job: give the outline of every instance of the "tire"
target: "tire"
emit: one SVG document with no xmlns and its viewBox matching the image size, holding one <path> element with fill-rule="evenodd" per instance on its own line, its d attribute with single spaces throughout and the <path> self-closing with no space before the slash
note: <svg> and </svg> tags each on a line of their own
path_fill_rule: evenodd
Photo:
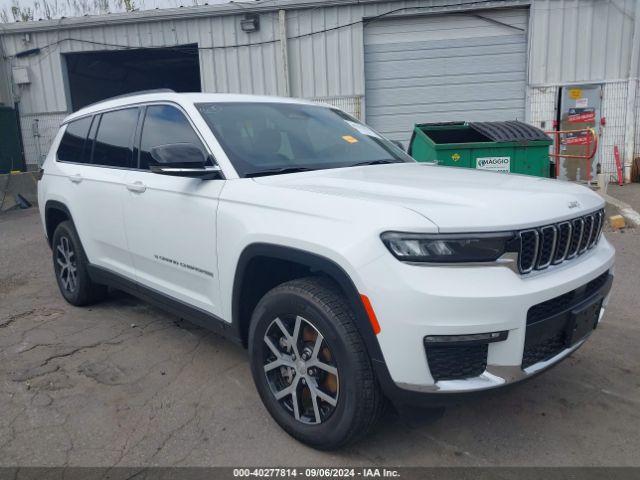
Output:
<svg viewBox="0 0 640 480">
<path fill-rule="evenodd" d="M 103 299 L 107 293 L 107 287 L 93 282 L 90 278 L 87 270 L 88 261 L 76 231 L 71 221 L 63 221 L 55 229 L 52 241 L 52 256 L 55 275 L 58 286 L 62 295 L 68 303 L 77 306 L 89 305 Z"/>
<path fill-rule="evenodd" d="M 252 315 L 249 337 L 249 352 L 253 378 L 262 401 L 276 422 L 291 436 L 308 445 L 321 450 L 336 449 L 359 440 L 371 430 L 383 411 L 384 398 L 375 377 L 369 356 L 355 324 L 354 314 L 341 293 L 333 283 L 323 278 L 310 277 L 287 282 L 269 291 L 259 302 Z M 277 400 L 276 393 L 283 396 L 283 390 L 295 392 L 296 410 L 293 393 L 288 393 Z M 296 349 L 291 346 L 299 322 Z M 288 336 L 282 332 L 282 326 L 287 330 Z"/>
</svg>

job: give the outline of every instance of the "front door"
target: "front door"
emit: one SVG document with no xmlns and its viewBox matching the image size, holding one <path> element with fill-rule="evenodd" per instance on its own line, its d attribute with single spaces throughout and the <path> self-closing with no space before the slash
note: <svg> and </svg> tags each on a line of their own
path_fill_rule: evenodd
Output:
<svg viewBox="0 0 640 480">
<path fill-rule="evenodd" d="M 178 107 L 167 104 L 147 105 L 139 138 L 139 169 L 128 172 L 126 179 L 128 197 L 125 203 L 125 226 L 129 245 L 138 280 L 141 284 L 167 296 L 219 316 L 219 287 L 217 269 L 216 211 L 224 180 L 205 180 L 156 174 L 149 171 L 149 165 L 152 161 L 150 151 L 155 146 L 176 143 L 192 143 L 207 151 L 203 143 L 184 113 Z"/>
</svg>

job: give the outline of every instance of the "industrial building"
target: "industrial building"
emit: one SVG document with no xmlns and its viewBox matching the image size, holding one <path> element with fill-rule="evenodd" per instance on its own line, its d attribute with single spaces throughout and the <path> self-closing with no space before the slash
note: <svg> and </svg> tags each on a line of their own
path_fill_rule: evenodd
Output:
<svg viewBox="0 0 640 480">
<path fill-rule="evenodd" d="M 39 164 L 65 115 L 99 99 L 138 90 L 166 87 L 179 91 L 229 92 L 302 97 L 333 104 L 362 119 L 389 138 L 407 143 L 415 123 L 466 120 L 472 121 L 520 119 L 548 131 L 559 127 L 568 108 L 582 108 L 601 137 L 591 168 L 615 175 L 614 146 L 619 150 L 624 175 L 629 180 L 634 156 L 640 155 L 640 2 L 635 0 L 437 0 L 390 1 L 368 0 L 264 0 L 251 3 L 233 3 L 0 25 L 0 105 L 4 103 L 5 121 L 12 111 L 19 119 L 18 140 L 28 169 Z M 8 132 L 0 141 L 8 151 Z"/>
</svg>

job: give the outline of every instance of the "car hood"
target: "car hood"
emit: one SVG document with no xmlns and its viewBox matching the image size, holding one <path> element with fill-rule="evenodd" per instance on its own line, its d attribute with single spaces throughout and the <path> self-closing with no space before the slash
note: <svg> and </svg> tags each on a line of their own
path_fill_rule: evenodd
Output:
<svg viewBox="0 0 640 480">
<path fill-rule="evenodd" d="M 391 204 L 417 212 L 435 224 L 441 232 L 480 231 L 518 229 L 564 220 L 602 207 L 604 202 L 598 195 L 587 188 L 568 182 L 521 175 L 497 173 L 470 169 L 437 166 L 423 163 L 404 163 L 321 170 L 256 178 L 256 182 L 267 185 L 356 199 Z"/>
</svg>

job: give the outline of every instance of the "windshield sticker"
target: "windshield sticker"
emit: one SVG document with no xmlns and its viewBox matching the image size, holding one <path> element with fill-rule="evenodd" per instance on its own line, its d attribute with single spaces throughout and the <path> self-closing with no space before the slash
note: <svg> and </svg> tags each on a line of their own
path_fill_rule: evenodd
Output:
<svg viewBox="0 0 640 480">
<path fill-rule="evenodd" d="M 376 138 L 380 138 L 381 137 L 377 134 L 367 126 L 363 124 L 358 123 L 345 120 L 348 125 L 355 129 L 360 133 L 368 136 Z"/>
<path fill-rule="evenodd" d="M 347 142 L 353 144 L 353 143 L 357 143 L 358 141 L 356 138 L 350 135 L 343 135 L 341 138 Z"/>
</svg>

